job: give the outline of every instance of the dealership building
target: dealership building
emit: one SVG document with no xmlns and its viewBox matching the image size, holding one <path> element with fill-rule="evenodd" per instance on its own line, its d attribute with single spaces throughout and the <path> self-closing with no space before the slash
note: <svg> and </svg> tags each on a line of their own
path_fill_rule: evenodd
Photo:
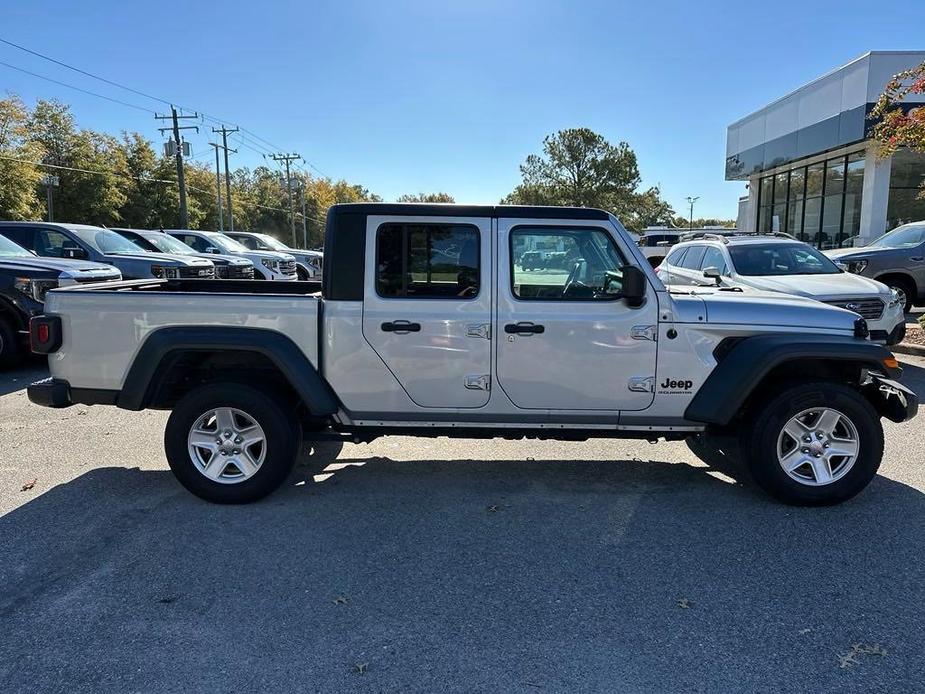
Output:
<svg viewBox="0 0 925 694">
<path fill-rule="evenodd" d="M 925 62 L 925 51 L 872 51 L 800 88 L 730 125 L 727 130 L 726 180 L 748 181 L 748 195 L 740 200 L 738 229 L 750 231 L 784 231 L 824 249 L 852 245 L 868 241 L 905 222 L 925 219 L 925 201 L 916 197 L 925 176 L 925 156 L 902 148 L 888 159 L 877 156 L 877 145 L 868 138 L 871 125 L 869 114 L 892 75 Z M 915 95 L 918 101 L 906 100 L 904 110 L 925 105 L 925 95 Z"/>
</svg>

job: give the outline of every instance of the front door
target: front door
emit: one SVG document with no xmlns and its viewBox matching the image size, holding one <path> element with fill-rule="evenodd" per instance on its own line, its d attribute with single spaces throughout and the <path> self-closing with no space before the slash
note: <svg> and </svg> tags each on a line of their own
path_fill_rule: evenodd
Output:
<svg viewBox="0 0 925 694">
<path fill-rule="evenodd" d="M 488 403 L 491 385 L 491 341 L 492 273 L 490 236 L 491 220 L 487 218 L 371 217 L 367 217 L 365 293 L 363 312 L 363 335 L 414 403 L 422 407 L 447 408 L 478 408 Z"/>
<path fill-rule="evenodd" d="M 528 409 L 570 410 L 645 410 L 652 402 L 656 364 L 657 298 L 651 286 L 643 306 L 632 308 L 620 296 L 622 267 L 631 256 L 628 248 L 619 246 L 608 227 L 595 225 L 526 223 L 522 220 L 500 219 L 498 232 L 498 304 L 496 322 L 498 384 L 517 407 Z M 520 260 L 538 250 L 551 259 L 542 269 L 526 271 Z"/>
</svg>

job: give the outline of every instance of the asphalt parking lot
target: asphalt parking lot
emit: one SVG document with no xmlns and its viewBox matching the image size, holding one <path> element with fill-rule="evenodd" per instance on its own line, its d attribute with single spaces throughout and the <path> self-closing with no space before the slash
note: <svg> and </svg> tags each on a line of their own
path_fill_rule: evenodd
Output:
<svg viewBox="0 0 925 694">
<path fill-rule="evenodd" d="M 221 507 L 198 501 L 172 480 L 160 443 L 166 414 L 80 406 L 58 411 L 30 406 L 22 389 L 44 371 L 35 365 L 0 375 L 0 682 L 1 691 L 424 691 L 913 691 L 925 683 L 925 429 L 921 419 L 902 425 L 887 424 L 887 447 L 882 472 L 863 495 L 837 508 L 797 509 L 777 505 L 734 476 L 705 467 L 680 443 L 594 441 L 586 443 L 480 442 L 396 438 L 306 454 L 286 488 L 255 506 Z M 925 359 L 904 357 L 905 381 L 925 396 Z"/>
</svg>

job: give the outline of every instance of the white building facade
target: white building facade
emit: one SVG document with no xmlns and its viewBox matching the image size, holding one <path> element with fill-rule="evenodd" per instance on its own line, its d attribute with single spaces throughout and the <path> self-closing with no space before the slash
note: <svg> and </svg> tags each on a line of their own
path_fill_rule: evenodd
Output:
<svg viewBox="0 0 925 694">
<path fill-rule="evenodd" d="M 925 219 L 925 201 L 916 196 L 925 177 L 925 156 L 903 149 L 891 157 L 879 158 L 876 145 L 869 137 L 871 111 L 887 82 L 897 73 L 925 62 L 925 51 L 873 51 L 821 77 L 727 127 L 726 180 L 748 180 L 748 197 L 740 201 L 739 230 L 784 231 L 822 248 L 850 246 L 869 241 L 902 223 Z M 918 95 L 919 101 L 908 100 L 902 107 L 907 111 L 925 105 L 925 95 Z"/>
</svg>

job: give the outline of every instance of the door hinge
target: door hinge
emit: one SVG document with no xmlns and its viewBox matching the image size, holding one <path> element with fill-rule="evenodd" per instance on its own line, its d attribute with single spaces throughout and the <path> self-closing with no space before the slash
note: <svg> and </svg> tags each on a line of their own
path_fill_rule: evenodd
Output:
<svg viewBox="0 0 925 694">
<path fill-rule="evenodd" d="M 655 380 L 655 376 L 649 376 L 645 377 L 631 377 L 628 382 L 628 390 L 635 392 L 654 392 Z"/>
<path fill-rule="evenodd" d="M 467 337 L 490 339 L 490 324 L 486 323 L 481 324 L 471 324 L 467 325 Z"/>
<path fill-rule="evenodd" d="M 482 375 L 467 375 L 465 378 L 465 388 L 473 390 L 481 390 L 490 391 L 490 375 L 486 374 Z"/>
<path fill-rule="evenodd" d="M 631 338 L 635 340 L 643 340 L 656 341 L 657 337 L 657 325 L 638 325 L 631 328 Z"/>
</svg>

